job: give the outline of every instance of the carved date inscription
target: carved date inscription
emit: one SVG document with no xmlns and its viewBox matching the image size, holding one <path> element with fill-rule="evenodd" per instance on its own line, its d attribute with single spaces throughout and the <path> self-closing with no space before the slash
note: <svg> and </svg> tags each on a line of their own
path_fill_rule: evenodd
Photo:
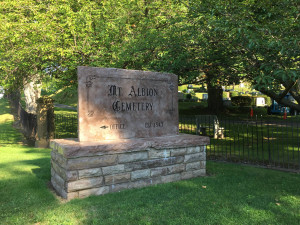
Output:
<svg viewBox="0 0 300 225">
<path fill-rule="evenodd" d="M 160 122 L 146 122 L 145 124 L 145 128 L 162 128 L 164 124 L 164 122 L 162 121 L 158 121 Z"/>
</svg>

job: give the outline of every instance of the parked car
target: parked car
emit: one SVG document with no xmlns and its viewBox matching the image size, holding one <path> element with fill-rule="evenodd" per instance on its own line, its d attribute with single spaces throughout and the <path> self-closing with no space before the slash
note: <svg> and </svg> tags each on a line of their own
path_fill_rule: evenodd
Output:
<svg viewBox="0 0 300 225">
<path fill-rule="evenodd" d="M 270 107 L 268 107 L 268 113 L 269 115 L 274 114 L 283 114 L 285 111 L 288 114 L 293 115 L 297 115 L 300 113 L 297 110 L 293 109 L 290 108 L 278 103 L 273 99 L 272 98 L 272 103 Z M 284 97 L 287 99 L 293 102 L 295 102 L 294 98 L 289 94 L 288 94 Z"/>
<path fill-rule="evenodd" d="M 267 111 L 269 115 L 276 114 L 284 114 L 284 112 L 289 113 L 290 113 L 290 108 L 278 103 L 274 100 L 272 98 L 272 103 L 270 107 L 269 106 Z"/>
</svg>

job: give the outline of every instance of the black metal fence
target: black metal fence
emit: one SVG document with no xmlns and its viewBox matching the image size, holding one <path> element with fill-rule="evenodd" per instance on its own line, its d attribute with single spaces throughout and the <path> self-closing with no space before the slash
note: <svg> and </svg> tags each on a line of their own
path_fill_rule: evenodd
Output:
<svg viewBox="0 0 300 225">
<path fill-rule="evenodd" d="M 35 137 L 37 128 L 37 118 L 36 114 L 32 114 L 27 112 L 22 106 L 20 102 L 20 98 L 19 94 L 14 93 L 9 95 L 8 96 L 8 97 L 14 118 L 15 121 L 18 121 L 19 124 L 18 124 L 21 129 L 21 131 L 25 137 L 30 143 L 35 141 Z"/>
<path fill-rule="evenodd" d="M 300 170 L 300 122 L 295 122 L 287 120 L 283 121 L 271 121 L 260 118 L 245 120 L 221 119 L 214 116 L 180 116 L 179 128 L 180 132 L 194 134 L 210 136 L 211 143 L 207 148 L 207 159 L 232 161 L 233 162 L 238 162 L 261 165 L 276 168 L 283 168 L 291 170 Z"/>
<path fill-rule="evenodd" d="M 58 139 L 63 138 L 77 138 L 78 136 L 78 119 L 77 115 L 73 115 L 71 114 L 65 115 L 55 114 L 55 127 L 54 138 Z"/>
<path fill-rule="evenodd" d="M 180 116 L 179 123 L 179 132 L 184 133 L 209 136 L 211 141 L 207 148 L 207 159 L 216 160 L 224 160 L 228 161 L 261 165 L 274 168 L 286 169 L 300 171 L 300 122 L 295 122 L 287 120 L 281 121 L 271 121 L 260 118 L 245 120 L 239 120 L 219 118 L 211 115 L 201 116 Z M 55 126 L 56 124 L 55 138 L 78 138 L 78 122 L 77 115 L 55 115 Z"/>
</svg>

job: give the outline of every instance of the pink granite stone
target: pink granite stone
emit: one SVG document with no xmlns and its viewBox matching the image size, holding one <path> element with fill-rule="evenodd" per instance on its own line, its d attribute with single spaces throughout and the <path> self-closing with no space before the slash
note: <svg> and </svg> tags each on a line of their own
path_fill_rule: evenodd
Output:
<svg viewBox="0 0 300 225">
<path fill-rule="evenodd" d="M 173 74 L 108 68 L 84 67 L 78 67 L 78 90 L 79 140 L 82 141 L 92 141 L 111 140 L 152 137 L 165 136 L 170 136 L 178 134 L 178 104 L 177 93 L 178 91 L 177 76 Z"/>
<path fill-rule="evenodd" d="M 66 158 L 72 158 L 93 156 L 102 155 L 108 154 L 110 152 L 113 154 L 119 153 L 123 153 L 136 152 L 149 149 L 149 148 L 160 149 L 171 148 L 169 149 L 178 148 L 196 146 L 203 146 L 208 145 L 210 141 L 209 137 L 184 134 L 181 134 L 173 136 L 167 136 L 147 138 L 131 139 L 109 140 L 100 141 L 96 142 L 79 142 L 78 139 L 55 139 L 51 141 L 51 145 L 54 151 L 55 150 Z"/>
</svg>

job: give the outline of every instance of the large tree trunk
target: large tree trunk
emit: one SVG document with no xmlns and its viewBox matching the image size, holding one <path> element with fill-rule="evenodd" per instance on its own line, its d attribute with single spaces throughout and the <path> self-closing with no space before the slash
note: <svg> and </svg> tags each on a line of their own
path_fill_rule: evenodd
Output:
<svg viewBox="0 0 300 225">
<path fill-rule="evenodd" d="M 276 92 L 272 90 L 264 89 L 259 90 L 264 94 L 270 97 L 276 101 L 277 102 L 283 105 L 299 112 L 300 112 L 300 82 L 299 80 L 297 81 L 288 81 L 284 84 L 285 90 L 279 94 Z M 285 96 L 289 93 L 292 95 L 296 102 L 293 102 L 289 99 L 285 98 Z"/>
<path fill-rule="evenodd" d="M 26 106 L 26 111 L 29 113 L 36 114 L 37 105 L 36 101 L 41 95 L 41 84 L 37 83 L 37 82 L 36 78 L 35 80 L 25 84 L 24 87 L 24 91 Z"/>
<path fill-rule="evenodd" d="M 272 91 L 264 90 L 259 90 L 264 94 L 265 94 L 275 100 L 279 103 L 287 107 L 289 107 L 300 112 L 300 105 L 298 103 L 294 103 L 288 99 L 284 98 L 282 98 L 276 93 Z M 299 95 L 295 96 L 296 98 L 300 96 L 297 96 Z"/>
<path fill-rule="evenodd" d="M 298 104 L 298 110 L 296 111 L 300 112 L 299 108 L 300 110 L 300 79 L 298 79 L 298 81 L 296 85 L 291 88 L 290 93 L 296 101 Z M 294 109 L 296 109 L 295 107 Z"/>
<path fill-rule="evenodd" d="M 209 111 L 213 114 L 217 114 L 223 111 L 224 108 L 223 103 L 223 90 L 221 86 L 213 86 L 209 84 L 207 84 L 208 92 L 208 107 Z"/>
</svg>

